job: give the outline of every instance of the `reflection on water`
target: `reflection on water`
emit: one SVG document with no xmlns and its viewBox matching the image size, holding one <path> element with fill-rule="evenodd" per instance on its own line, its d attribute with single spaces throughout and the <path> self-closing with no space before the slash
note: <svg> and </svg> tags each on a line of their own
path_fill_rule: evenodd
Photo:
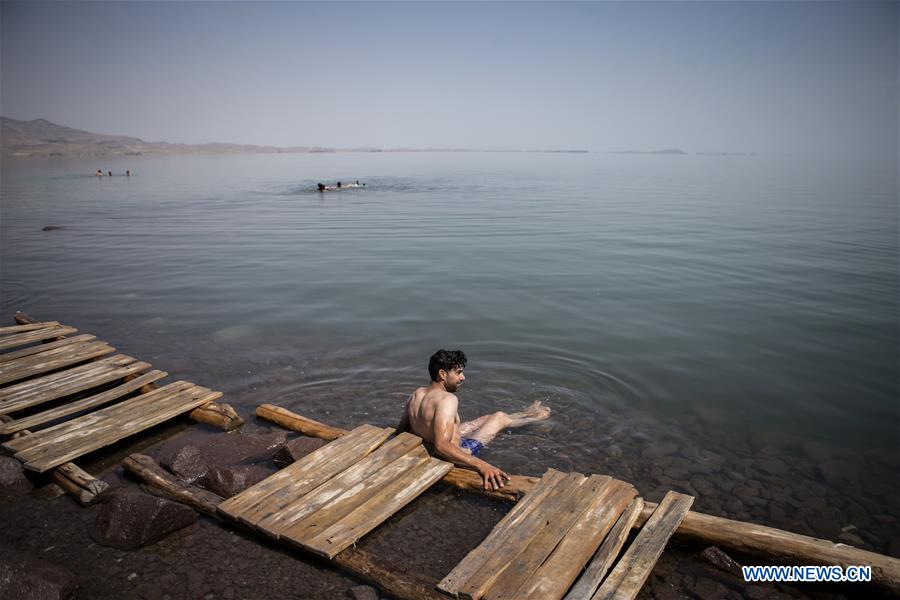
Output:
<svg viewBox="0 0 900 600">
<path fill-rule="evenodd" d="M 835 494 L 834 522 L 851 521 L 876 543 L 885 544 L 898 531 L 898 516 L 872 512 L 863 502 L 896 487 L 896 464 L 876 456 L 896 456 L 898 420 L 898 185 L 895 165 L 824 164 L 795 158 L 520 154 L 331 154 L 6 161 L 2 175 L 0 310 L 9 317 L 15 309 L 77 325 L 170 372 L 222 390 L 245 417 L 261 402 L 274 402 L 345 427 L 366 420 L 393 424 L 408 392 L 426 379 L 426 359 L 437 347 L 464 348 L 471 359 L 460 405 L 463 419 L 542 398 L 555 408 L 551 422 L 498 439 L 491 456 L 515 471 L 535 472 L 547 465 L 609 472 L 632 479 L 642 490 L 691 485 L 712 511 L 790 524 L 794 514 L 765 512 L 822 493 Z M 319 195 L 316 182 L 358 179 L 368 188 Z M 777 503 L 760 491 L 791 478 L 801 487 Z M 133 177 L 92 178 L 95 169 L 135 172 Z M 801 521 L 824 536 L 821 511 Z M 655 458 L 643 454 L 659 444 L 672 451 Z M 734 506 L 735 494 L 760 500 Z M 861 480 L 878 468 L 880 484 Z"/>
</svg>

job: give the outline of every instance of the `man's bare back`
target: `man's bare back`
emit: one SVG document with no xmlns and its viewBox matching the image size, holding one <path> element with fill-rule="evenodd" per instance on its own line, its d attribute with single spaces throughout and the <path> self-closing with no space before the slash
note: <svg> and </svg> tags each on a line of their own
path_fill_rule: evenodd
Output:
<svg viewBox="0 0 900 600">
<path fill-rule="evenodd" d="M 458 465 L 474 469 L 482 475 L 485 489 L 495 490 L 503 487 L 503 480 L 509 478 L 505 472 L 476 457 L 477 453 L 504 428 L 519 426 L 548 418 L 551 411 L 537 401 L 524 411 L 510 414 L 497 412 L 461 424 L 458 412 L 458 399 L 455 393 L 465 380 L 464 369 L 467 357 L 460 351 L 450 352 L 441 349 L 430 359 L 429 370 L 432 380 L 430 385 L 416 389 L 409 398 L 397 431 L 411 431 L 433 445 L 438 455 Z"/>
</svg>

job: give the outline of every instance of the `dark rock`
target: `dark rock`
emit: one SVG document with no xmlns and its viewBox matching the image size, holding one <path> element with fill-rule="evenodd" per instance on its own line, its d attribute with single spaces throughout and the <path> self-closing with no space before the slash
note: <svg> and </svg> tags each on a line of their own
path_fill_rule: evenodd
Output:
<svg viewBox="0 0 900 600">
<path fill-rule="evenodd" d="M 160 464 L 174 474 L 188 483 L 192 483 L 203 477 L 207 472 L 209 468 L 202 455 L 199 447 L 192 445 L 187 445 L 172 454 L 164 454 L 160 460 Z"/>
<path fill-rule="evenodd" d="M 678 450 L 678 446 L 673 443 L 670 442 L 664 443 L 657 444 L 645 449 L 641 454 L 642 458 L 651 460 L 665 456 L 676 454 Z"/>
<path fill-rule="evenodd" d="M 196 519 L 196 512 L 187 506 L 131 489 L 121 488 L 110 494 L 98 513 L 94 527 L 90 532 L 92 538 L 101 544 L 127 550 L 133 549 L 152 544 L 174 531 L 192 524 Z"/>
<path fill-rule="evenodd" d="M 833 457 L 832 449 L 828 446 L 812 441 L 805 441 L 802 446 L 807 457 L 815 463 L 825 462 Z"/>
<path fill-rule="evenodd" d="M 755 466 L 762 472 L 773 475 L 785 475 L 789 470 L 789 466 L 781 460 L 777 458 L 762 458 L 755 461 Z"/>
<path fill-rule="evenodd" d="M 224 467 L 270 461 L 276 450 L 286 442 L 287 431 L 258 434 L 246 434 L 241 432 L 219 433 L 205 437 L 202 442 L 189 445 L 180 445 L 174 444 L 165 446 L 160 453 L 159 463 L 186 481 L 191 482 L 197 481 L 213 466 Z"/>
<path fill-rule="evenodd" d="M 700 554 L 701 558 L 718 568 L 726 572 L 737 575 L 742 575 L 741 565 L 720 549 L 714 546 L 708 547 Z"/>
<path fill-rule="evenodd" d="M 270 475 L 271 471 L 256 465 L 240 465 L 232 467 L 210 467 L 207 472 L 197 483 L 204 488 L 225 498 L 229 498 L 241 492 Z"/>
<path fill-rule="evenodd" d="M 839 486 L 848 483 L 854 483 L 858 481 L 859 475 L 857 466 L 852 463 L 843 460 L 831 459 L 819 464 L 817 468 L 822 477 L 832 486 Z"/>
<path fill-rule="evenodd" d="M 28 481 L 24 474 L 22 464 L 17 459 L 10 457 L 0 457 L 0 488 L 5 488 L 9 487 L 16 488 L 30 486 Z"/>
<path fill-rule="evenodd" d="M 347 596 L 355 600 L 379 600 L 377 592 L 373 587 L 365 585 L 351 587 L 347 592 Z"/>
<path fill-rule="evenodd" d="M 47 225 L 42 228 L 42 231 L 50 231 L 61 230 L 65 228 L 63 226 L 51 225 Z"/>
<path fill-rule="evenodd" d="M 60 566 L 38 559 L 32 559 L 12 548 L 4 545 L 0 547 L 0 598 L 23 600 L 63 600 L 72 598 L 78 582 L 74 573 Z"/>
<path fill-rule="evenodd" d="M 274 455 L 273 460 L 280 465 L 286 465 L 290 464 L 323 446 L 328 442 L 318 438 L 303 436 L 287 442 L 280 446 Z"/>
<path fill-rule="evenodd" d="M 728 589 L 720 583 L 714 580 L 700 577 L 692 589 L 693 594 L 702 600 L 717 600 L 730 595 Z"/>
</svg>

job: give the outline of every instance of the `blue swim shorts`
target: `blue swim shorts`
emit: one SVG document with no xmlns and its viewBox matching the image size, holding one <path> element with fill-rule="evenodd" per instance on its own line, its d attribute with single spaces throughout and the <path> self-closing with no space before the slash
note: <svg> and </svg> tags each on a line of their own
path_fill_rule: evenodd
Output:
<svg viewBox="0 0 900 600">
<path fill-rule="evenodd" d="M 460 440 L 460 447 L 469 450 L 472 455 L 475 456 L 484 448 L 484 444 L 476 439 L 463 437 Z"/>
</svg>

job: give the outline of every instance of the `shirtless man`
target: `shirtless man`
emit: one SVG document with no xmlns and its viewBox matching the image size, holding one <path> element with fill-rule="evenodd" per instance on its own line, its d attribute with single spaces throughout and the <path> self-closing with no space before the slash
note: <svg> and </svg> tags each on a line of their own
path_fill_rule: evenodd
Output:
<svg viewBox="0 0 900 600">
<path fill-rule="evenodd" d="M 438 350 L 429 360 L 430 385 L 416 389 L 410 397 L 396 431 L 410 431 L 433 445 L 436 453 L 443 458 L 457 465 L 474 469 L 482 476 L 484 490 L 496 490 L 504 487 L 504 479 L 510 479 L 505 472 L 478 458 L 476 454 L 503 429 L 521 426 L 548 418 L 551 410 L 535 401 L 526 411 L 512 413 L 496 412 L 471 421 L 460 423 L 456 391 L 465 380 L 464 370 L 467 360 L 463 351 Z"/>
</svg>

